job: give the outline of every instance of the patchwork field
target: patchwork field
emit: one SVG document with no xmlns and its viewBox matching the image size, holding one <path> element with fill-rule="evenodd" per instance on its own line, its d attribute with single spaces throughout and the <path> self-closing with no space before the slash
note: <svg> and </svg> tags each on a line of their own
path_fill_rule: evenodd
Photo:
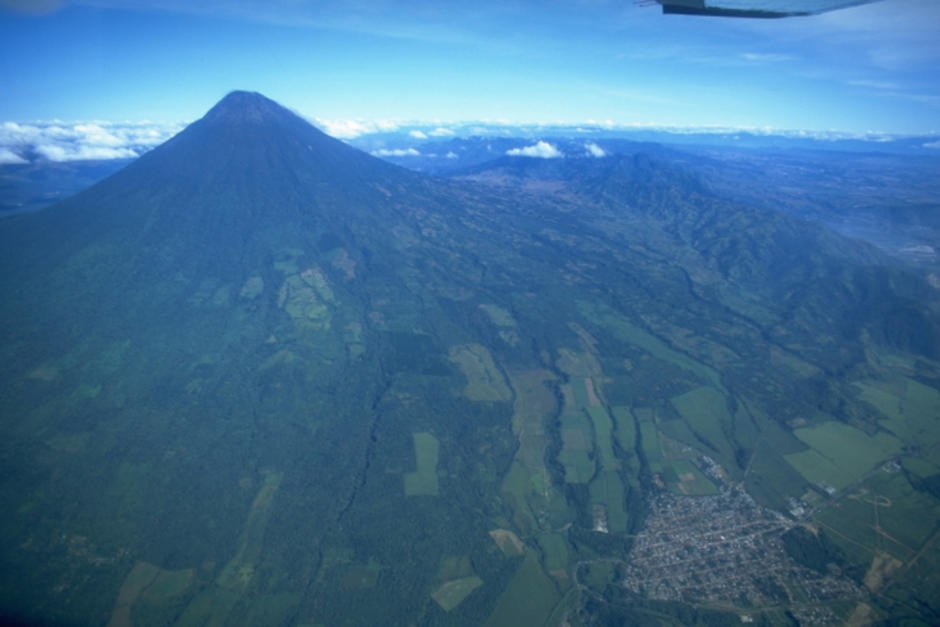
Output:
<svg viewBox="0 0 940 627">
<path fill-rule="evenodd" d="M 546 431 L 546 423 L 556 409 L 556 399 L 548 385 L 554 380 L 555 376 L 543 369 L 509 374 L 515 396 L 512 423 L 513 432 L 519 443 L 511 466 L 502 483 L 502 492 L 512 504 L 514 522 L 522 530 L 533 532 L 541 527 L 540 520 L 550 517 L 554 507 L 565 509 L 565 499 L 552 484 L 549 472 L 544 463 L 545 451 L 549 444 L 549 437 Z"/>
</svg>

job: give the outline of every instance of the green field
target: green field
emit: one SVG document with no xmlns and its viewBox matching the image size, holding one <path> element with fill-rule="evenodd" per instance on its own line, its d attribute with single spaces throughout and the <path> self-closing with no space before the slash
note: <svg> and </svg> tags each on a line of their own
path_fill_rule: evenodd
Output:
<svg viewBox="0 0 940 627">
<path fill-rule="evenodd" d="M 918 457 L 905 456 L 901 458 L 903 467 L 908 471 L 922 478 L 925 478 L 936 474 L 940 474 L 940 466 Z"/>
<path fill-rule="evenodd" d="M 567 537 L 562 533 L 547 533 L 539 535 L 537 539 L 539 547 L 542 552 L 544 565 L 545 569 L 548 573 L 554 575 L 562 572 L 566 578 L 569 559 L 569 551 Z"/>
<path fill-rule="evenodd" d="M 462 602 L 475 590 L 484 583 L 478 576 L 471 576 L 446 582 L 441 586 L 432 594 L 432 598 L 439 604 L 442 609 L 449 612 Z"/>
<path fill-rule="evenodd" d="M 622 450 L 626 452 L 633 452 L 636 445 L 636 429 L 634 419 L 628 407 L 620 406 L 616 406 L 611 408 L 612 413 L 615 421 L 615 430 L 617 442 Z"/>
<path fill-rule="evenodd" d="M 222 569 L 212 585 L 204 589 L 188 604 L 179 620 L 180 625 L 219 625 L 224 624 L 228 616 L 254 578 L 256 564 L 260 558 L 263 545 L 265 529 L 269 521 L 273 502 L 283 477 L 282 473 L 269 471 L 264 473 L 264 480 L 255 497 L 240 536 L 237 553 Z"/>
<path fill-rule="evenodd" d="M 678 493 L 689 495 L 708 495 L 717 493 L 717 489 L 712 482 L 707 479 L 696 466 L 687 460 L 676 460 L 671 462 L 671 466 L 677 477 L 677 481 L 676 486 Z"/>
<path fill-rule="evenodd" d="M 624 505 L 624 487 L 619 473 L 621 466 L 619 460 L 615 457 L 611 438 L 613 425 L 610 417 L 605 408 L 599 407 L 589 407 L 585 409 L 591 418 L 597 441 L 598 458 L 602 469 L 591 483 L 589 488 L 592 501 L 602 503 L 606 506 L 609 530 L 614 533 L 626 532 L 627 527 L 627 516 Z"/>
<path fill-rule="evenodd" d="M 404 473 L 404 491 L 406 496 L 415 496 L 422 495 L 437 496 L 439 492 L 439 485 L 437 473 L 437 467 L 439 452 L 439 441 L 429 433 L 422 432 L 413 434 L 413 439 L 416 471 Z"/>
<path fill-rule="evenodd" d="M 905 442 L 910 442 L 928 448 L 940 442 L 940 392 L 914 380 L 904 377 L 899 377 L 891 382 L 873 381 L 858 382 L 854 384 L 860 390 L 860 398 L 874 406 L 886 417 L 880 424 Z"/>
<path fill-rule="evenodd" d="M 487 627 L 517 627 L 525 625 L 542 625 L 560 600 L 555 585 L 542 569 L 537 553 L 533 550 L 527 549 L 525 558 L 499 599 L 493 612 L 485 623 Z"/>
<path fill-rule="evenodd" d="M 659 440 L 658 432 L 654 423 L 650 422 L 640 422 L 640 432 L 642 449 L 648 463 L 652 467 L 661 468 L 661 463 L 663 458 Z"/>
<path fill-rule="evenodd" d="M 468 399 L 478 401 L 508 401 L 512 399 L 512 394 L 503 374 L 496 365 L 488 349 L 480 344 L 470 344 L 452 347 L 448 353 L 449 359 L 458 365 L 465 377 L 467 382 L 463 392 Z"/>
<path fill-rule="evenodd" d="M 727 401 L 724 395 L 713 387 L 703 386 L 671 399 L 672 404 L 692 431 L 698 436 L 689 441 L 688 436 L 683 437 L 673 436 L 717 459 L 727 471 L 734 471 L 736 467 L 733 448 L 727 439 L 725 432 L 733 422 L 727 407 Z M 698 438 L 704 439 L 710 446 L 705 448 Z"/>
<path fill-rule="evenodd" d="M 523 554 L 525 550 L 525 545 L 513 531 L 504 529 L 495 529 L 488 532 L 505 556 L 510 557 L 518 556 Z"/>
<path fill-rule="evenodd" d="M 503 480 L 501 490 L 512 503 L 514 523 L 521 529 L 531 531 L 537 530 L 539 516 L 553 503 L 563 503 L 564 499 L 551 484 L 549 473 L 544 462 L 545 450 L 549 443 L 545 423 L 556 407 L 556 400 L 548 385 L 555 377 L 550 372 L 543 370 L 531 370 L 520 372 L 510 372 L 509 376 L 515 396 L 513 405 L 512 430 L 519 444 L 509 471 Z"/>
<path fill-rule="evenodd" d="M 673 364 L 692 373 L 702 381 L 708 381 L 720 390 L 724 390 L 719 373 L 711 367 L 696 360 L 683 353 L 675 350 L 661 339 L 637 326 L 604 305 L 581 302 L 578 306 L 582 314 L 626 342 L 644 350 L 654 357 Z"/>
<path fill-rule="evenodd" d="M 570 483 L 587 483 L 595 473 L 595 463 L 589 454 L 594 448 L 592 430 L 587 416 L 582 411 L 569 411 L 561 415 L 561 425 L 562 449 L 558 456 L 558 461 L 565 467 L 565 482 Z"/>
<path fill-rule="evenodd" d="M 606 507 L 609 531 L 613 533 L 621 533 L 627 530 L 627 516 L 624 505 L 624 487 L 619 474 L 613 471 L 604 470 L 599 472 L 588 488 L 592 502 L 603 503 Z"/>
<path fill-rule="evenodd" d="M 858 492 L 853 497 L 872 505 L 873 512 L 877 506 L 877 524 L 884 533 L 886 541 L 891 540 L 904 546 L 912 552 L 916 552 L 930 536 L 940 518 L 940 502 L 929 494 L 914 489 L 903 473 L 896 471 L 880 471 L 864 482 Z"/>
<path fill-rule="evenodd" d="M 900 452 L 901 444 L 896 438 L 884 433 L 869 436 L 859 430 L 839 422 L 831 421 L 815 427 L 797 429 L 793 431 L 798 438 L 811 447 L 810 450 L 786 455 L 787 461 L 811 483 L 817 485 L 824 483 L 838 489 L 845 487 L 862 476 L 880 462 Z"/>
<path fill-rule="evenodd" d="M 788 508 L 788 498 L 799 498 L 809 489 L 809 483 L 785 458 L 784 453 L 790 448 L 796 448 L 804 445 L 788 432 L 773 424 L 767 428 L 773 437 L 765 437 L 756 445 L 745 480 L 745 485 L 748 491 L 762 502 L 784 511 Z"/>
<path fill-rule="evenodd" d="M 596 440 L 596 444 L 600 463 L 606 470 L 615 470 L 619 468 L 619 462 L 614 454 L 612 440 L 612 435 L 613 425 L 610 416 L 605 408 L 590 406 L 586 410 L 591 419 L 594 429 Z"/>
</svg>

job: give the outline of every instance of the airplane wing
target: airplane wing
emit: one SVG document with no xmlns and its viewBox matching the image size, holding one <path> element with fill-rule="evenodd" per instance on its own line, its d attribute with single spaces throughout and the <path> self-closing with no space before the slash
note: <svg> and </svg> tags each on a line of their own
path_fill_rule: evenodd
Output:
<svg viewBox="0 0 940 627">
<path fill-rule="evenodd" d="M 661 5 L 664 14 L 698 15 L 729 17 L 762 18 L 775 18 L 810 15 L 871 2 L 876 0 L 655 0 Z"/>
</svg>

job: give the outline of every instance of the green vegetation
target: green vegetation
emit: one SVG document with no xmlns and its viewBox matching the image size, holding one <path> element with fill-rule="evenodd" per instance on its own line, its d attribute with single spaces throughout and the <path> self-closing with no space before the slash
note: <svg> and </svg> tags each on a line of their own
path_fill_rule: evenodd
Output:
<svg viewBox="0 0 940 627">
<path fill-rule="evenodd" d="M 719 373 L 712 368 L 683 354 L 671 348 L 661 339 L 635 325 L 627 319 L 608 308 L 599 305 L 582 302 L 578 305 L 582 313 L 600 325 L 620 339 L 645 351 L 654 357 L 673 364 L 692 373 L 703 381 L 708 381 L 720 390 L 724 390 Z"/>
<path fill-rule="evenodd" d="M 510 530 L 502 529 L 490 530 L 489 534 L 500 549 L 507 557 L 513 557 L 524 554 L 525 546 L 515 533 Z"/>
<path fill-rule="evenodd" d="M 516 627 L 522 625 L 539 625 L 543 624 L 559 600 L 559 596 L 552 582 L 542 569 L 537 554 L 532 550 L 527 550 L 525 557 L 512 579 L 500 597 L 492 613 L 486 621 L 487 627 Z"/>
<path fill-rule="evenodd" d="M 683 429 L 676 429 L 670 432 L 672 436 L 696 448 L 702 449 L 704 453 L 717 458 L 725 469 L 733 470 L 737 467 L 733 446 L 727 439 L 726 433 L 733 420 L 728 412 L 726 397 L 715 388 L 703 386 L 671 399 L 673 405 L 682 417 L 691 434 Z"/>
<path fill-rule="evenodd" d="M 565 482 L 574 484 L 587 483 L 594 475 L 596 468 L 594 458 L 594 446 L 592 428 L 589 418 L 585 413 L 573 410 L 566 410 L 561 417 L 561 430 L 562 448 L 558 456 L 558 461 L 565 467 Z"/>
<path fill-rule="evenodd" d="M 793 434 L 812 448 L 810 450 L 786 455 L 786 460 L 810 482 L 816 485 L 825 484 L 840 489 L 850 484 L 872 469 L 880 462 L 899 452 L 902 444 L 895 438 L 885 433 L 881 433 L 871 436 L 845 424 L 830 421 L 815 427 L 796 429 Z"/>
<path fill-rule="evenodd" d="M 888 382 L 870 381 L 856 383 L 861 399 L 877 408 L 886 418 L 880 422 L 884 427 L 905 442 L 915 443 L 926 448 L 930 448 L 940 441 L 940 392 L 917 381 L 904 377 Z"/>
<path fill-rule="evenodd" d="M 404 481 L 404 491 L 406 496 L 415 496 L 422 495 L 437 496 L 439 492 L 437 469 L 439 454 L 439 442 L 432 434 L 423 432 L 413 434 L 414 447 L 415 471 L 405 473 L 403 477 Z"/>
<path fill-rule="evenodd" d="M 450 581 L 444 584 L 433 593 L 432 597 L 444 610 L 449 612 L 460 604 L 469 595 L 476 589 L 484 583 L 478 576 L 471 576 Z"/>
<path fill-rule="evenodd" d="M 704 476 L 700 470 L 689 461 L 680 459 L 671 462 L 671 467 L 676 477 L 677 481 L 675 485 L 680 493 L 688 495 L 705 495 L 714 494 L 718 491 L 715 485 Z"/>
<path fill-rule="evenodd" d="M 615 432 L 617 441 L 622 451 L 629 452 L 635 451 L 636 443 L 636 429 L 633 416 L 630 412 L 629 408 L 620 406 L 610 408 L 614 417 L 616 426 Z"/>
<path fill-rule="evenodd" d="M 265 529 L 271 514 L 272 505 L 283 476 L 280 472 L 268 471 L 263 474 L 263 483 L 255 497 L 240 536 L 237 553 L 224 567 L 216 578 L 213 585 L 205 589 L 190 602 L 179 620 L 180 625 L 224 625 L 228 616 L 252 581 L 262 551 Z"/>
<path fill-rule="evenodd" d="M 570 557 L 568 540 L 565 534 L 559 533 L 544 533 L 539 535 L 537 539 L 539 547 L 542 552 L 542 559 L 545 569 L 549 574 L 557 579 L 566 580 Z"/>
<path fill-rule="evenodd" d="M 650 468 L 657 472 L 661 470 L 663 457 L 659 442 L 658 432 L 654 423 L 648 421 L 644 421 L 640 423 L 640 433 L 643 453 Z"/>
<path fill-rule="evenodd" d="M 823 574 L 829 572 L 829 565 L 845 566 L 845 556 L 839 547 L 832 542 L 824 531 L 812 532 L 801 526 L 797 526 L 782 535 L 784 548 L 789 556 L 799 564 Z"/>
<path fill-rule="evenodd" d="M 940 354 L 936 294 L 923 280 L 819 226 L 724 201 L 687 175 L 678 156 L 613 155 L 606 159 L 514 160 L 500 167 L 549 175 L 562 194 L 441 181 L 389 166 L 326 136 L 279 108 L 270 127 L 254 119 L 277 105 L 261 101 L 245 113 L 218 111 L 90 191 L 49 210 L 0 220 L 0 457 L 3 463 L 0 615 L 28 624 L 201 625 L 244 624 L 476 625 L 691 624 L 739 622 L 749 597 L 727 599 L 724 613 L 628 591 L 622 580 L 662 502 L 691 512 L 743 488 L 766 512 L 768 542 L 796 522 L 825 536 L 786 538 L 792 554 L 821 573 L 831 563 L 869 590 L 870 621 L 928 622 L 939 614 Z M 798 604 L 780 597 L 767 613 L 748 608 L 756 623 L 783 624 L 811 600 L 797 583 L 760 581 L 770 596 L 790 586 Z M 846 619 L 859 597 L 847 595 L 818 605 Z M 761 509 L 744 496 L 735 503 L 757 517 Z"/>
<path fill-rule="evenodd" d="M 548 422 L 556 407 L 556 399 L 547 385 L 555 379 L 552 374 L 543 370 L 509 373 L 515 395 L 513 408 L 512 427 L 513 433 L 519 444 L 511 466 L 503 481 L 502 491 L 511 502 L 513 510 L 513 521 L 521 529 L 531 533 L 542 526 L 541 521 L 552 512 L 559 513 L 559 507 L 564 508 L 564 499 L 552 482 L 549 471 L 544 462 L 549 443 Z M 565 511 L 560 511 L 561 519 L 566 517 Z"/>
<path fill-rule="evenodd" d="M 513 397 L 503 375 L 496 366 L 489 351 L 479 343 L 452 347 L 448 354 L 449 359 L 458 365 L 466 378 L 467 382 L 464 392 L 467 398 L 477 401 L 509 401 Z"/>
</svg>

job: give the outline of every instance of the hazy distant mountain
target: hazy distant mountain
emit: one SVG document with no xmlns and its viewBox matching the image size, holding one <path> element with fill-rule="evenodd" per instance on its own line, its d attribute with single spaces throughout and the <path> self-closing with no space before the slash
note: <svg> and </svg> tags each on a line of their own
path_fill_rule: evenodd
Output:
<svg viewBox="0 0 940 627">
<path fill-rule="evenodd" d="M 60 163 L 46 162 L 19 164 L 0 164 L 0 217 L 14 213 L 32 211 L 43 208 L 79 192 L 130 163 L 126 158 L 102 161 L 85 161 Z"/>
<path fill-rule="evenodd" d="M 871 618 L 935 618 L 938 554 L 930 519 L 937 510 L 940 329 L 935 288 L 867 246 L 792 216 L 723 199 L 689 171 L 648 151 L 606 158 L 497 161 L 461 181 L 429 177 L 386 163 L 326 136 L 283 107 L 257 94 L 235 91 L 181 133 L 93 187 L 46 210 L 0 220 L 1 443 L 0 607 L 8 618 L 51 623 L 174 624 L 591 624 L 601 621 L 739 622 L 742 612 L 768 624 L 819 616 L 845 619 L 864 604 Z"/>
</svg>

